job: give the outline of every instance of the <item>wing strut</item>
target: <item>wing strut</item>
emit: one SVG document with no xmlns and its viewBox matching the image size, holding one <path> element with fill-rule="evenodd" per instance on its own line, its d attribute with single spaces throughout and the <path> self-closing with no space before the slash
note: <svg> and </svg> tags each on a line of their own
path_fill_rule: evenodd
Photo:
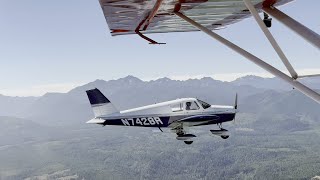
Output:
<svg viewBox="0 0 320 180">
<path fill-rule="evenodd" d="M 292 66 L 282 50 L 271 33 L 267 28 L 266 26 L 260 17 L 257 11 L 253 5 L 252 6 L 251 0 L 243 0 L 246 6 L 249 10 L 258 24 L 265 35 L 280 58 L 287 69 L 291 75 L 291 76 L 293 79 L 297 79 L 298 77 L 298 75 Z"/>
<path fill-rule="evenodd" d="M 165 43 L 159 43 L 144 35 L 140 32 L 141 27 L 144 25 L 143 29 L 141 30 L 145 31 L 159 10 L 160 7 L 163 1 L 164 0 L 157 0 L 154 6 L 150 12 L 149 12 L 147 17 L 145 19 L 141 21 L 135 31 L 140 37 L 150 42 L 148 43 L 151 44 L 156 44 L 160 45 L 163 44 L 167 44 Z"/>
<path fill-rule="evenodd" d="M 265 12 L 265 16 L 267 12 L 269 14 L 270 14 L 275 18 L 295 32 L 299 35 L 304 39 L 316 47 L 320 49 L 320 36 L 316 33 L 310 29 L 298 22 L 279 10 L 272 6 L 267 7 L 266 5 L 263 9 Z M 310 77 L 319 77 L 320 75 L 320 74 L 304 75 L 298 75 L 288 60 L 270 32 L 267 28 L 266 26 L 260 18 L 258 13 L 254 6 L 252 5 L 251 0 L 243 0 L 246 6 L 249 10 L 257 22 L 261 29 L 265 34 L 265 35 L 268 39 L 275 50 L 288 70 L 291 75 L 293 79 L 300 79 Z"/>
<path fill-rule="evenodd" d="M 304 94 L 320 104 L 320 95 L 316 92 L 309 88 L 303 84 L 287 75 L 269 64 L 238 46 L 217 34 L 213 32 L 209 29 L 196 22 L 179 12 L 175 12 L 175 14 L 189 23 L 205 33 L 220 42 L 236 52 L 267 71 L 277 77 L 285 81 Z"/>
<path fill-rule="evenodd" d="M 144 35 L 139 31 L 135 31 L 136 33 L 137 34 L 142 38 L 150 42 L 148 43 L 151 44 L 155 44 L 160 45 L 165 44 L 167 43 L 159 43 Z"/>
</svg>

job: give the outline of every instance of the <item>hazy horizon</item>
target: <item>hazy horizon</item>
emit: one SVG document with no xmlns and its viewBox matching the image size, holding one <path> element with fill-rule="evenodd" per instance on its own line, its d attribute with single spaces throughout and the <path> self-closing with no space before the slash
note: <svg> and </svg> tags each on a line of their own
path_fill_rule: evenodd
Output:
<svg viewBox="0 0 320 180">
<path fill-rule="evenodd" d="M 116 80 L 130 76 L 135 77 L 143 81 L 147 82 L 156 80 L 164 78 L 168 78 L 172 80 L 177 80 L 184 81 L 192 79 L 201 79 L 207 77 L 217 80 L 227 82 L 231 82 L 237 80 L 237 79 L 249 76 L 255 76 L 263 78 L 274 78 L 274 76 L 261 73 L 260 74 L 256 74 L 252 73 L 239 74 L 234 73 L 229 75 L 229 78 L 225 79 L 221 78 L 218 78 L 222 76 L 216 75 L 211 75 L 183 76 L 176 76 L 147 78 L 142 78 L 132 75 L 127 75 L 122 77 L 111 79 L 95 79 L 88 82 L 78 83 L 73 83 L 51 84 L 46 84 L 37 86 L 22 88 L 24 89 L 7 89 L 9 90 L 4 89 L 0 89 L 0 95 L 9 96 L 25 97 L 29 97 L 30 96 L 34 97 L 38 97 L 42 96 L 47 93 L 66 93 L 71 90 L 75 88 L 97 80 L 106 80 L 104 81 Z"/>
<path fill-rule="evenodd" d="M 230 79 L 226 80 L 222 79 L 215 75 L 211 76 L 204 75 L 192 76 L 174 76 L 164 77 L 146 78 L 142 78 L 132 75 L 127 75 L 122 77 L 111 79 L 94 79 L 90 81 L 81 83 L 75 83 L 53 84 L 41 85 L 27 88 L 23 89 L 15 89 L 17 90 L 8 89 L 0 90 L 0 95 L 12 97 L 40 97 L 48 93 L 67 93 L 75 88 L 79 87 L 98 80 L 102 80 L 107 82 L 110 81 L 115 80 L 115 81 L 126 78 L 131 77 L 137 78 L 144 82 L 149 82 L 159 80 L 165 78 L 172 80 L 182 81 L 193 80 L 200 80 L 204 78 L 210 78 L 218 81 L 225 82 L 235 82 L 239 80 L 244 79 L 251 81 L 250 77 L 256 77 L 266 79 L 273 79 L 278 81 L 279 85 L 285 87 L 290 87 L 289 85 L 281 80 L 270 75 L 264 74 L 230 74 Z M 302 79 L 302 81 L 316 81 L 320 80 L 320 77 L 311 77 Z M 252 80 L 252 84 L 248 83 L 249 86 L 255 87 L 257 82 Z"/>
</svg>

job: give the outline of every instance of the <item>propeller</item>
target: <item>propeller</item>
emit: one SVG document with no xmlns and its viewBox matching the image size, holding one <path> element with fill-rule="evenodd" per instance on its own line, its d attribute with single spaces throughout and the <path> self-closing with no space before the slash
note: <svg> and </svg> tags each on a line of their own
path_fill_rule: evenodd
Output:
<svg viewBox="0 0 320 180">
<path fill-rule="evenodd" d="M 236 109 L 237 111 L 238 105 L 238 94 L 236 92 L 235 102 L 234 109 Z"/>
<path fill-rule="evenodd" d="M 235 102 L 234 107 L 235 111 L 234 124 L 236 120 L 236 115 L 238 107 L 238 95 L 236 92 Z"/>
</svg>

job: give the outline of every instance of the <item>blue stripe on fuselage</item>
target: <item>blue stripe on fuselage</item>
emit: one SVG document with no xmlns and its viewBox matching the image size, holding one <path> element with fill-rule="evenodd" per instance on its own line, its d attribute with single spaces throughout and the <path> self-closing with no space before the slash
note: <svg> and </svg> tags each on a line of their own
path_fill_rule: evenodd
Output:
<svg viewBox="0 0 320 180">
<path fill-rule="evenodd" d="M 214 114 L 214 115 L 219 117 L 218 119 L 212 120 L 212 121 L 197 125 L 194 126 L 198 126 L 207 125 L 217 124 L 230 121 L 234 120 L 235 116 L 235 113 L 230 113 L 226 114 Z"/>
<path fill-rule="evenodd" d="M 111 119 L 106 119 L 106 120 L 103 125 L 110 125 L 127 126 L 148 127 L 168 127 L 169 125 L 169 121 L 170 117 L 168 116 L 162 117 L 153 116 L 149 117 L 143 117 L 131 118 Z M 227 114 L 215 114 L 207 115 L 209 114 L 203 115 L 196 115 L 190 118 L 191 119 L 182 120 L 181 122 L 198 122 L 205 121 L 201 124 L 193 125 L 195 126 L 208 125 L 221 123 L 231 121 L 235 118 L 235 113 L 229 113 Z M 184 119 L 187 117 L 185 116 L 184 116 L 180 119 Z M 179 122 L 179 119 L 175 120 Z"/>
</svg>

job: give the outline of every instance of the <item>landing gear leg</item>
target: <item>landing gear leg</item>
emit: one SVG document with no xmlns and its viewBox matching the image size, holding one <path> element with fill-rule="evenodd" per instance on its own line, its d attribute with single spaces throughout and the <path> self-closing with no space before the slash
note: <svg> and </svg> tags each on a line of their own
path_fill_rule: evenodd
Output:
<svg viewBox="0 0 320 180">
<path fill-rule="evenodd" d="M 229 131 L 227 130 L 222 127 L 222 123 L 219 123 L 217 124 L 221 131 Z"/>
<path fill-rule="evenodd" d="M 176 129 L 176 132 L 177 136 L 181 136 L 186 134 L 185 133 L 183 127 L 180 127 Z"/>
</svg>

